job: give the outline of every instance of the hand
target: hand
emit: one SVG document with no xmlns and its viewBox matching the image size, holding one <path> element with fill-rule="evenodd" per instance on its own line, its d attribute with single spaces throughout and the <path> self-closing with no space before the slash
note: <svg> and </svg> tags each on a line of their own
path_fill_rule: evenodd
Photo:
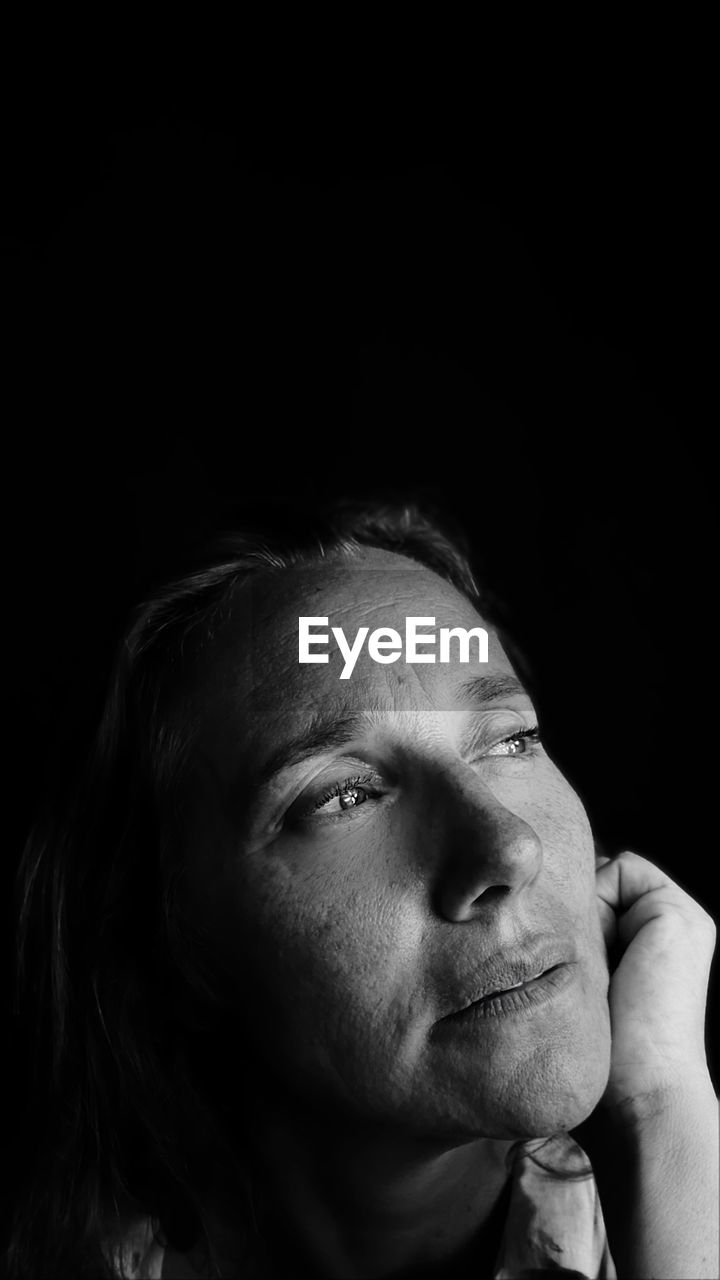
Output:
<svg viewBox="0 0 720 1280">
<path fill-rule="evenodd" d="M 601 1104 L 574 1134 L 592 1162 L 617 1275 L 643 1277 L 718 1277 L 718 1105 L 706 1061 L 704 1033 L 708 979 L 715 941 L 715 926 L 707 912 L 661 870 L 635 853 L 625 852 L 613 859 L 597 858 L 596 881 L 599 912 L 608 949 L 611 978 L 609 992 L 612 1040 L 609 1080 Z"/>
<path fill-rule="evenodd" d="M 625 851 L 612 859 L 598 857 L 596 879 L 599 912 L 610 958 L 611 978 L 609 993 L 612 1039 L 610 1078 L 601 1105 L 616 1108 L 641 1107 L 677 1093 L 695 1081 L 708 1080 L 704 1030 L 708 982 L 716 935 L 715 924 L 707 912 L 661 870 L 635 853 Z"/>
</svg>

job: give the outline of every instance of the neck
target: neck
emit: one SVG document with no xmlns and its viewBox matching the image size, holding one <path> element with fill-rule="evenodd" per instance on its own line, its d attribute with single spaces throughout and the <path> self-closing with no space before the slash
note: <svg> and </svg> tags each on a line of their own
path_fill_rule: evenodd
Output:
<svg viewBox="0 0 720 1280">
<path fill-rule="evenodd" d="M 492 1217 L 508 1178 L 506 1157 L 512 1142 L 484 1139 L 453 1143 L 394 1132 L 387 1129 L 322 1116 L 276 1105 L 260 1114 L 253 1142 L 261 1180 L 261 1196 L 268 1205 L 272 1239 L 286 1238 L 295 1257 L 302 1253 L 312 1274 L 342 1280 L 427 1274 L 442 1264 L 444 1277 L 454 1263 L 459 1275 L 464 1251 L 473 1242 L 473 1274 L 478 1277 L 484 1242 L 489 1255 L 484 1261 L 489 1273 L 497 1246 Z"/>
</svg>

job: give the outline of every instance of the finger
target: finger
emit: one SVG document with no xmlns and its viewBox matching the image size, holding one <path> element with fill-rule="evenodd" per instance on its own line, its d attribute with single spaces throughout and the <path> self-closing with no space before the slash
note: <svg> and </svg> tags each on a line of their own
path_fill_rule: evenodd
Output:
<svg viewBox="0 0 720 1280">
<path fill-rule="evenodd" d="M 623 851 L 614 858 L 598 864 L 596 872 L 596 891 L 600 899 L 615 911 L 621 913 L 629 909 L 639 898 L 652 891 L 666 887 L 672 884 L 664 872 L 648 860 L 631 851 Z"/>
<path fill-rule="evenodd" d="M 613 949 L 617 940 L 618 928 L 617 916 L 612 908 L 605 902 L 601 898 L 597 898 L 597 905 L 601 928 L 606 947 L 610 951 Z"/>
<path fill-rule="evenodd" d="M 599 901 L 616 912 L 619 942 L 626 946 L 641 929 L 661 920 L 665 938 L 673 937 L 679 942 L 691 932 L 697 957 L 705 961 L 715 950 L 716 926 L 708 912 L 662 870 L 646 859 L 629 851 L 624 851 L 609 863 L 602 866 L 596 871 L 596 889 Z"/>
</svg>

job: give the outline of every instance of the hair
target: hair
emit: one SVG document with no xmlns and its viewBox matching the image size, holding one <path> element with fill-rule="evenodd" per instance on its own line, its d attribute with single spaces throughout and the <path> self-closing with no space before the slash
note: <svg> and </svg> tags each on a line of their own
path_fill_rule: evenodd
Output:
<svg viewBox="0 0 720 1280">
<path fill-rule="evenodd" d="M 16 1047 L 27 1082 L 27 1105 L 13 1170 L 17 1192 L 6 1257 L 10 1277 L 116 1275 L 122 1264 L 109 1258 L 106 1246 L 130 1209 L 149 1215 L 160 1243 L 185 1250 L 201 1241 L 212 1271 L 212 1245 L 203 1219 L 212 1161 L 244 1175 L 237 1151 L 227 1139 L 228 1120 L 200 1060 L 176 1011 L 178 998 L 211 1004 L 211 986 L 187 959 L 202 952 L 202 939 L 189 939 L 176 906 L 179 862 L 176 818 L 192 740 L 182 717 L 183 684 L 191 662 L 208 647 L 247 578 L 361 553 L 364 546 L 386 549 L 418 561 L 448 580 L 501 629 L 507 620 L 503 605 L 474 579 L 463 537 L 442 518 L 411 505 L 343 502 L 315 517 L 291 508 L 248 527 L 234 529 L 190 552 L 185 565 L 154 588 L 132 612 L 118 647 L 92 744 L 70 787 L 49 799 L 23 851 L 17 882 Z"/>
</svg>

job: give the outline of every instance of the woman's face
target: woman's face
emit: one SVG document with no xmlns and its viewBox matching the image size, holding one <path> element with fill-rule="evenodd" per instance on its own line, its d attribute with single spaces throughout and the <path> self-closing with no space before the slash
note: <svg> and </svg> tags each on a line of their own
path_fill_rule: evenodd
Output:
<svg viewBox="0 0 720 1280">
<path fill-rule="evenodd" d="M 349 679 L 339 679 L 345 661 L 334 644 L 327 664 L 299 664 L 298 616 L 327 617 L 352 644 L 359 627 L 396 629 L 404 638 L 406 617 L 435 618 L 435 628 L 486 626 L 465 597 L 430 571 L 391 553 L 368 550 L 361 560 L 339 560 L 279 575 L 240 592 L 230 620 L 205 654 L 191 701 L 198 731 L 187 846 L 185 909 L 210 937 L 218 959 L 236 982 L 244 1036 L 289 1095 L 421 1135 L 447 1138 L 539 1136 L 581 1122 L 604 1091 L 609 1069 L 608 973 L 594 890 L 594 846 L 585 812 L 577 796 L 529 731 L 538 723 L 532 705 L 489 625 L 489 662 L 461 662 L 455 645 L 448 664 L 377 663 L 364 647 Z M 479 1004 L 478 998 L 530 979 L 542 969 L 546 977 Z"/>
</svg>

